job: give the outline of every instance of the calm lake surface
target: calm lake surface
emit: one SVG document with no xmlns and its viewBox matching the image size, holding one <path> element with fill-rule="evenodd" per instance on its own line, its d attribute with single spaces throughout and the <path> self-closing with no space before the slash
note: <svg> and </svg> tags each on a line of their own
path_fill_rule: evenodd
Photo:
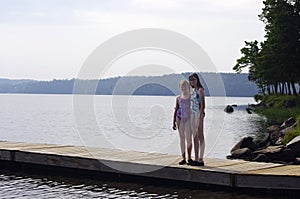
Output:
<svg viewBox="0 0 300 199">
<path fill-rule="evenodd" d="M 147 184 L 140 184 L 124 182 L 119 182 L 107 180 L 100 180 L 78 179 L 66 177 L 53 176 L 40 176 L 18 173 L 2 172 L 0 175 L 0 198 L 26 198 L 30 199 L 35 198 L 42 199 L 40 198 L 50 199 L 63 198 L 61 199 L 80 198 L 105 198 L 118 199 L 116 198 L 137 199 L 141 198 L 148 199 L 170 199 L 181 198 L 212 199 L 216 198 L 229 199 L 233 198 L 236 199 L 264 199 L 262 198 L 274 199 L 274 197 L 263 196 L 264 194 L 256 195 L 252 195 L 241 193 L 233 193 L 222 191 L 209 191 L 194 187 L 180 187 L 179 185 L 165 186 L 164 185 L 158 186 L 154 186 Z"/>
<path fill-rule="evenodd" d="M 116 148 L 124 150 L 130 150 L 174 154 L 179 154 L 179 145 L 178 132 L 171 129 L 175 97 L 147 96 L 94 96 L 50 95 L 34 95 L 20 94 L 12 95 L 1 94 L 0 99 L 0 141 L 10 141 L 88 146 L 103 148 Z M 198 196 L 209 198 L 231 198 L 232 194 L 215 192 L 184 190 L 174 190 L 166 188 L 152 187 L 145 187 L 132 184 L 92 181 L 77 182 L 73 180 L 61 178 L 57 179 L 51 179 L 34 176 L 27 176 L 23 174 L 12 174 L 3 171 L 0 176 L 0 196 L 5 198 L 12 197 L 31 197 L 62 198 L 92 197 L 99 198 L 199 198 Z M 206 141 L 206 157 L 225 158 L 234 144 L 245 136 L 264 137 L 265 135 L 259 132 L 268 124 L 265 118 L 255 114 L 248 114 L 245 110 L 248 104 L 254 103 L 253 98 L 242 98 L 206 97 L 205 133 Z M 237 106 L 232 114 L 226 114 L 223 110 L 227 104 L 236 104 Z M 235 198 L 248 198 L 243 195 L 235 195 Z"/>
</svg>

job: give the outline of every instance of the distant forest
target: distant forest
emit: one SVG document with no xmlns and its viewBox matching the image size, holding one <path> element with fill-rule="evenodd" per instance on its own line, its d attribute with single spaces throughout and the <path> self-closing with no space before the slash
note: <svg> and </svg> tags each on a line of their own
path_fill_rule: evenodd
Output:
<svg viewBox="0 0 300 199">
<path fill-rule="evenodd" d="M 20 80 L 0 79 L 0 93 L 16 93 L 39 94 L 73 94 L 74 82 L 78 82 L 84 88 L 79 93 L 77 90 L 76 94 L 118 95 L 159 95 L 170 96 L 179 94 L 178 84 L 179 80 L 188 77 L 189 73 L 185 73 L 181 74 L 174 74 L 159 76 L 137 76 L 119 77 L 97 80 L 84 80 L 76 81 L 76 79 L 71 79 L 46 81 L 26 80 Z M 220 77 L 223 79 L 226 96 L 245 97 L 251 97 L 258 93 L 258 90 L 254 82 L 250 82 L 248 79 L 248 74 L 218 73 L 200 73 L 200 79 L 206 89 L 205 90 L 207 96 L 217 96 L 217 93 L 212 94 L 208 92 L 218 86 L 214 84 L 214 80 Z M 96 85 L 96 91 L 89 89 L 89 85 Z M 206 84 L 209 79 L 209 89 Z"/>
</svg>

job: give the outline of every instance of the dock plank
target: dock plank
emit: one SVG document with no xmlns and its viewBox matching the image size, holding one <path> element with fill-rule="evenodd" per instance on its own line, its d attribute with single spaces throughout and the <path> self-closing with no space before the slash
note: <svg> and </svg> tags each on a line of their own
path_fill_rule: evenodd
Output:
<svg viewBox="0 0 300 199">
<path fill-rule="evenodd" d="M 57 147 L 39 148 L 27 148 L 26 151 L 31 152 L 46 154 L 53 154 L 70 156 L 81 157 L 81 156 L 88 157 L 92 157 L 92 156 L 88 151 L 88 150 L 83 147 L 67 146 L 63 147 Z"/>
<path fill-rule="evenodd" d="M 62 147 L 66 147 L 65 145 L 61 145 L 45 144 L 34 144 L 30 143 L 14 142 L 0 142 L 0 149 L 5 149 L 16 150 L 31 149 L 35 148 L 36 149 L 41 148 L 39 149 L 50 148 L 55 147 L 53 148 Z"/>
<path fill-rule="evenodd" d="M 272 168 L 280 166 L 283 166 L 279 164 L 270 163 L 266 163 L 252 162 L 248 162 L 244 161 L 246 162 L 244 163 L 237 164 L 226 166 L 219 167 L 225 170 L 228 170 L 234 172 L 245 172 L 259 170 L 259 169 Z"/>
<path fill-rule="evenodd" d="M 231 160 L 229 161 L 224 159 L 210 158 L 205 158 L 205 163 L 211 167 L 221 167 L 219 168 L 223 167 L 237 165 L 243 164 L 247 163 L 247 161 L 235 160 Z"/>
<path fill-rule="evenodd" d="M 280 166 L 272 168 L 263 169 L 255 170 L 248 172 L 249 174 L 266 175 L 273 175 L 296 176 L 300 176 L 300 166 L 296 165 L 286 165 L 284 166 Z"/>
</svg>

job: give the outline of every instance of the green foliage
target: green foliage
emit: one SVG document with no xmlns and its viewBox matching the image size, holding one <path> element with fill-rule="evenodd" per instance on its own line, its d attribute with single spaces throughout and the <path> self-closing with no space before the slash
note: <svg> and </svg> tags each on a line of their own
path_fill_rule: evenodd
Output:
<svg viewBox="0 0 300 199">
<path fill-rule="evenodd" d="M 242 57 L 236 61 L 238 62 L 233 68 L 236 72 L 240 73 L 246 66 L 249 70 L 249 80 L 255 82 L 262 94 L 293 94 L 297 95 L 298 93 L 296 84 L 299 85 L 300 79 L 300 4 L 299 0 L 264 0 L 264 7 L 260 16 L 259 17 L 265 24 L 266 40 L 259 44 L 258 41 L 249 42 L 245 41 L 245 47 L 241 49 Z"/>
<path fill-rule="evenodd" d="M 284 108 L 287 101 L 293 102 L 295 105 L 296 106 L 300 106 L 300 96 L 296 96 L 282 95 L 267 95 L 263 96 L 261 100 L 262 100 L 262 104 L 266 105 L 269 104 L 273 107 L 278 108 Z"/>
<path fill-rule="evenodd" d="M 258 102 L 262 101 L 264 96 L 260 94 L 256 94 L 255 96 L 254 94 L 254 99 L 257 103 Z"/>
<path fill-rule="evenodd" d="M 300 109 L 299 107 L 286 109 L 288 108 L 270 107 L 272 108 L 255 108 L 255 112 L 268 118 L 269 123 L 273 123 L 280 124 L 284 122 L 287 119 L 291 117 L 295 117 L 299 115 L 300 115 Z"/>
<path fill-rule="evenodd" d="M 283 143 L 286 144 L 290 142 L 291 140 L 300 135 L 300 116 L 298 116 L 297 119 L 297 124 L 296 128 L 292 131 L 286 134 L 284 138 Z"/>
<path fill-rule="evenodd" d="M 239 74 L 243 69 L 248 68 L 249 72 L 248 79 L 256 83 L 259 90 L 259 94 L 254 96 L 255 100 L 260 102 L 260 106 L 254 109 L 256 112 L 264 115 L 270 120 L 279 124 L 291 116 L 297 118 L 297 128 L 286 135 L 284 142 L 286 143 L 300 134 L 300 97 L 298 93 L 300 94 L 300 21 L 300 0 L 263 0 L 264 7 L 259 17 L 265 24 L 265 41 L 260 43 L 257 41 L 245 42 L 245 47 L 241 49 L 242 57 L 238 59 L 236 65 L 232 68 Z"/>
<path fill-rule="evenodd" d="M 254 42 L 249 42 L 245 41 L 245 47 L 241 49 L 241 53 L 244 55 L 239 59 L 237 60 L 237 64 L 235 65 L 233 69 L 238 73 L 241 73 L 243 68 L 250 66 L 250 68 L 255 67 L 257 63 L 257 57 L 259 54 L 259 50 L 258 41 L 255 40 Z"/>
<path fill-rule="evenodd" d="M 300 96 L 280 95 L 267 95 L 262 97 L 259 107 L 255 108 L 255 112 L 262 115 L 266 116 L 270 121 L 271 122 L 280 124 L 281 123 L 290 117 L 294 117 L 296 118 L 299 114 L 300 116 Z M 292 102 L 295 106 L 290 108 L 286 108 L 285 106 L 287 101 Z"/>
</svg>

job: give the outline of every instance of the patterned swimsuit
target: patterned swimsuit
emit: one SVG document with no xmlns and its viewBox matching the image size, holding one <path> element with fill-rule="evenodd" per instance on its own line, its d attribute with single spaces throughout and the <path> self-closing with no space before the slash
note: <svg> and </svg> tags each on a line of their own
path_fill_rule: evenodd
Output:
<svg viewBox="0 0 300 199">
<path fill-rule="evenodd" d="M 194 89 L 191 95 L 191 102 L 190 106 L 191 104 L 190 108 L 191 106 L 190 110 L 191 108 L 191 113 L 194 115 L 198 112 L 200 111 L 200 104 L 201 100 L 199 95 L 197 91 L 195 90 Z"/>
<path fill-rule="evenodd" d="M 188 121 L 190 118 L 190 111 L 191 97 L 190 97 L 186 99 L 185 99 L 180 96 L 178 98 L 178 103 L 179 107 L 177 111 L 176 115 L 178 118 L 180 120 L 184 122 Z"/>
</svg>

